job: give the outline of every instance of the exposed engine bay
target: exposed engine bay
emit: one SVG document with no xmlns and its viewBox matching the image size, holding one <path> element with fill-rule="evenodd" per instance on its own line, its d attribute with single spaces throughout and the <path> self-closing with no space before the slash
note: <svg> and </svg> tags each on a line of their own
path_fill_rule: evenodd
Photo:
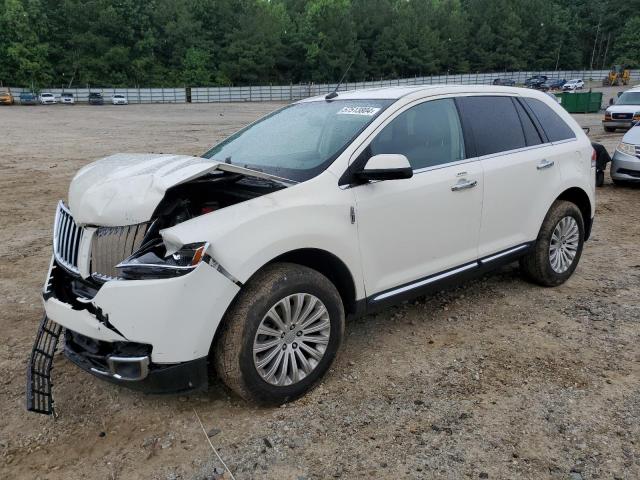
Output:
<svg viewBox="0 0 640 480">
<path fill-rule="evenodd" d="M 285 188 L 282 184 L 270 180 L 247 176 L 242 174 L 219 171 L 215 171 L 197 179 L 178 185 L 169 189 L 153 214 L 153 231 L 158 231 L 186 221 L 193 218 Z M 151 228 L 148 234 L 152 233 Z"/>
</svg>

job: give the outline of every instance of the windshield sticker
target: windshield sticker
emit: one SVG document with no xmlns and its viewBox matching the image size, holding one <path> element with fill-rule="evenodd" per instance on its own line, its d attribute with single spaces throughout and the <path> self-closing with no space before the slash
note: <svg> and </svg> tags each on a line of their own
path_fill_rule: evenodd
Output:
<svg viewBox="0 0 640 480">
<path fill-rule="evenodd" d="M 336 114 L 356 115 L 371 116 L 375 115 L 381 109 L 377 107 L 361 106 L 353 106 L 351 107 L 344 107 Z"/>
</svg>

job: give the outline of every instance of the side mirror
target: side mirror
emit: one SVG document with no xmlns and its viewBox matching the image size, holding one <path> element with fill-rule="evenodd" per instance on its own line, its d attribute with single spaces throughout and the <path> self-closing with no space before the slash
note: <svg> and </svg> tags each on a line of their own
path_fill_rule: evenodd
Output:
<svg viewBox="0 0 640 480">
<path fill-rule="evenodd" d="M 368 160 L 364 168 L 355 174 L 357 178 L 365 181 L 386 180 L 407 179 L 413 177 L 413 170 L 406 156 L 399 154 L 380 154 L 372 157 Z"/>
</svg>

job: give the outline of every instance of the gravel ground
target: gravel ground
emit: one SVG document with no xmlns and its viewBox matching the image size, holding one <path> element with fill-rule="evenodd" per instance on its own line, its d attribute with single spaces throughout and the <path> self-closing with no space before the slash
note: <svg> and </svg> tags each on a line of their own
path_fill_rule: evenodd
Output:
<svg viewBox="0 0 640 480">
<path fill-rule="evenodd" d="M 640 229 L 639 188 L 615 188 L 607 175 L 605 186 L 598 190 L 597 221 L 576 273 L 565 285 L 548 290 L 524 282 L 513 264 L 481 279 L 349 323 L 341 356 L 318 389 L 298 401 L 277 409 L 257 408 L 229 395 L 219 382 L 208 393 L 188 396 L 147 396 L 102 382 L 80 371 L 59 355 L 53 377 L 59 417 L 55 420 L 24 411 L 25 365 L 41 314 L 40 289 L 51 252 L 51 225 L 57 200 L 64 197 L 73 172 L 91 161 L 117 151 L 197 153 L 278 104 L 214 105 L 51 106 L 0 108 L 2 151 L 0 155 L 0 305 L 0 478 L 55 479 L 192 479 L 231 478 L 213 455 L 195 416 L 196 411 L 236 479 L 410 478 L 640 479 L 640 350 L 640 259 L 637 252 Z M 622 133 L 604 134 L 600 114 L 576 116 L 612 152 Z"/>
</svg>

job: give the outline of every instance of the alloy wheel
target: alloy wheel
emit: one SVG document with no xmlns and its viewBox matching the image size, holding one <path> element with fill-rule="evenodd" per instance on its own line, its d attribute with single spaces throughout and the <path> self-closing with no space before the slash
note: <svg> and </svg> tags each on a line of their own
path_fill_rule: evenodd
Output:
<svg viewBox="0 0 640 480">
<path fill-rule="evenodd" d="M 261 378 L 272 385 L 285 386 L 294 384 L 302 380 L 312 372 L 323 358 L 329 342 L 331 323 L 328 311 L 322 301 L 315 296 L 307 293 L 297 293 L 283 298 L 271 307 L 260 323 L 254 339 L 253 350 L 254 364 Z"/>
<path fill-rule="evenodd" d="M 566 272 L 570 268 L 574 261 L 579 246 L 580 238 L 579 228 L 576 220 L 571 216 L 565 216 L 557 224 L 553 232 L 549 248 L 549 258 L 552 269 L 557 273 L 561 274 Z"/>
</svg>

